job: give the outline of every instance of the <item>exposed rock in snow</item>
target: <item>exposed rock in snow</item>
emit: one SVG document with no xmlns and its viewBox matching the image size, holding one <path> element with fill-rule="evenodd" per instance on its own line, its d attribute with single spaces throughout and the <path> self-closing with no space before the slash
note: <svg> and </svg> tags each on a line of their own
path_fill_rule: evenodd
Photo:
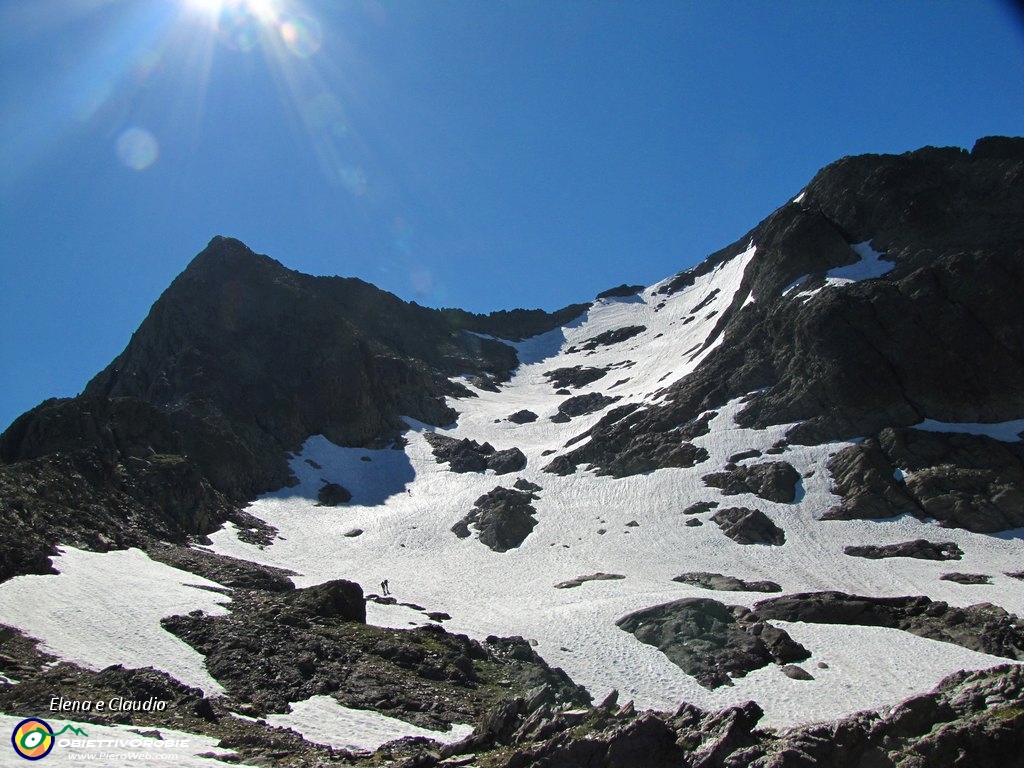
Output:
<svg viewBox="0 0 1024 768">
<path fill-rule="evenodd" d="M 452 531 L 462 539 L 470 535 L 469 525 L 473 525 L 478 531 L 478 537 L 481 542 L 496 552 L 505 552 L 521 545 L 537 523 L 534 517 L 536 510 L 529 502 L 538 498 L 532 491 L 507 489 L 499 486 L 476 500 L 474 507 L 464 518 L 453 526 Z"/>
<path fill-rule="evenodd" d="M 807 659 L 811 652 L 791 639 L 786 632 L 766 623 L 756 614 L 745 608 L 737 606 L 729 607 L 717 601 L 705 598 L 688 598 L 629 614 L 616 622 L 619 627 L 633 634 L 641 641 L 659 648 L 669 659 L 709 689 L 732 684 L 731 677 L 739 677 L 774 662 L 782 664 Z"/>
<path fill-rule="evenodd" d="M 939 561 L 958 560 L 963 556 L 963 550 L 954 542 L 933 542 L 922 539 L 918 539 L 911 541 L 885 545 L 846 545 L 843 550 L 846 555 L 871 559 L 880 559 L 898 557 L 905 557 Z"/>
<path fill-rule="evenodd" d="M 788 463 L 783 461 L 774 461 L 755 465 L 741 466 L 726 472 L 704 475 L 703 480 L 707 485 L 721 489 L 723 494 L 727 496 L 751 493 L 765 500 L 783 503 L 791 503 L 796 499 L 798 483 L 801 475 Z"/>
<path fill-rule="evenodd" d="M 760 510 L 745 508 L 726 508 L 718 511 L 710 518 L 722 529 L 723 533 L 738 543 L 746 545 L 759 544 L 765 544 L 779 546 L 785 543 L 785 532 L 780 528 Z"/>
<path fill-rule="evenodd" d="M 710 572 L 692 572 L 673 577 L 673 581 L 718 591 L 738 591 L 771 593 L 782 591 L 782 586 L 772 581 L 747 581 L 736 577 Z"/>
</svg>

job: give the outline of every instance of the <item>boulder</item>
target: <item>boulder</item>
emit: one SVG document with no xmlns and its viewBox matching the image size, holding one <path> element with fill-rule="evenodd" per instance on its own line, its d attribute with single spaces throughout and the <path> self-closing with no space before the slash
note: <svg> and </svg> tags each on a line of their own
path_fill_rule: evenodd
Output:
<svg viewBox="0 0 1024 768">
<path fill-rule="evenodd" d="M 705 572 L 690 572 L 673 577 L 672 581 L 717 591 L 733 591 L 762 592 L 769 593 L 782 591 L 782 587 L 777 583 L 770 581 L 749 581 L 717 573 Z"/>
<path fill-rule="evenodd" d="M 512 414 L 507 417 L 509 421 L 518 424 L 524 424 L 536 421 L 538 417 L 536 413 L 527 409 L 523 409 Z"/>
<path fill-rule="evenodd" d="M 728 508 L 717 511 L 710 519 L 722 528 L 723 533 L 738 543 L 743 545 L 762 544 L 779 546 L 785 543 L 785 532 L 780 528 L 760 510 L 745 508 Z"/>
<path fill-rule="evenodd" d="M 751 493 L 763 499 L 780 503 L 792 503 L 796 498 L 796 491 L 800 476 L 793 466 L 783 460 L 738 467 L 726 472 L 709 474 L 702 478 L 707 486 L 721 488 L 723 495 L 736 495 L 744 493 Z"/>
<path fill-rule="evenodd" d="M 879 559 L 897 557 L 907 557 L 921 559 L 944 561 L 961 559 L 963 552 L 955 542 L 932 542 L 922 539 L 917 540 L 886 545 L 849 545 L 844 547 L 844 554 L 871 559 Z"/>
<path fill-rule="evenodd" d="M 635 635 L 638 640 L 658 648 L 674 663 L 708 689 L 732 684 L 730 678 L 743 675 L 772 663 L 784 664 L 807 659 L 811 654 L 781 630 L 764 622 L 760 616 L 741 606 L 729 607 L 717 601 L 705 598 L 687 598 L 632 613 L 619 619 L 616 625 Z"/>
<path fill-rule="evenodd" d="M 454 525 L 452 529 L 459 538 L 465 538 L 471 535 L 470 524 L 476 528 L 479 540 L 495 552 L 504 552 L 520 546 L 538 522 L 533 518 L 537 511 L 529 502 L 535 498 L 532 492 L 506 488 L 498 486 L 476 500 L 474 507 L 465 517 Z"/>
<path fill-rule="evenodd" d="M 326 506 L 333 507 L 346 503 L 352 499 L 352 493 L 337 483 L 325 483 L 319 490 L 317 496 L 319 506 Z"/>
</svg>

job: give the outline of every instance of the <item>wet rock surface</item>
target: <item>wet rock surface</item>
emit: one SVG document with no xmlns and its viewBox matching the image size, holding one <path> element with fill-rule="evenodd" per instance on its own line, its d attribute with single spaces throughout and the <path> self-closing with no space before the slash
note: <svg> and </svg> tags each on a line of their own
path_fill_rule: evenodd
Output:
<svg viewBox="0 0 1024 768">
<path fill-rule="evenodd" d="M 616 625 L 633 634 L 641 641 L 658 648 L 674 663 L 708 689 L 732 684 L 731 677 L 739 677 L 773 663 L 783 664 L 805 660 L 811 653 L 790 638 L 786 632 L 768 624 L 757 614 L 740 606 L 727 606 L 717 601 L 705 598 L 687 598 L 630 614 L 618 620 Z"/>
</svg>

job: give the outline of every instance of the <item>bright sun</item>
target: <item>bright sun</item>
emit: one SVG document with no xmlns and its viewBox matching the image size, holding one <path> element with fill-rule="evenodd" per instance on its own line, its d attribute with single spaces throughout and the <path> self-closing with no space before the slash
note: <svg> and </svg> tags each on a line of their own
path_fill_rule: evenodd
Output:
<svg viewBox="0 0 1024 768">
<path fill-rule="evenodd" d="M 219 14 L 222 9 L 231 10 L 249 13 L 264 22 L 272 20 L 276 16 L 278 2 L 274 0 L 184 0 L 185 4 L 191 8 L 212 16 Z"/>
</svg>

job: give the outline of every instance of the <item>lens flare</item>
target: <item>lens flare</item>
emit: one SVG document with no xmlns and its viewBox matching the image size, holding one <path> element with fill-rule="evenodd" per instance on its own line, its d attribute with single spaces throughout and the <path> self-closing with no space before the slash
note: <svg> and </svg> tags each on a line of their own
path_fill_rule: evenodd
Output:
<svg viewBox="0 0 1024 768">
<path fill-rule="evenodd" d="M 148 169 L 157 159 L 159 152 L 159 146 L 157 140 L 150 132 L 138 127 L 127 128 L 116 139 L 116 153 L 122 163 L 129 168 L 136 171 L 142 171 Z"/>
<path fill-rule="evenodd" d="M 261 20 L 251 9 L 249 4 L 244 2 L 224 3 L 217 16 L 216 25 L 217 36 L 221 43 L 228 49 L 239 52 L 247 52 L 253 49 L 259 40 L 262 28 Z"/>
<path fill-rule="evenodd" d="M 280 27 L 280 33 L 289 51 L 299 58 L 309 58 L 320 50 L 323 38 L 321 25 L 316 19 L 305 15 L 297 15 L 285 18 Z"/>
</svg>

